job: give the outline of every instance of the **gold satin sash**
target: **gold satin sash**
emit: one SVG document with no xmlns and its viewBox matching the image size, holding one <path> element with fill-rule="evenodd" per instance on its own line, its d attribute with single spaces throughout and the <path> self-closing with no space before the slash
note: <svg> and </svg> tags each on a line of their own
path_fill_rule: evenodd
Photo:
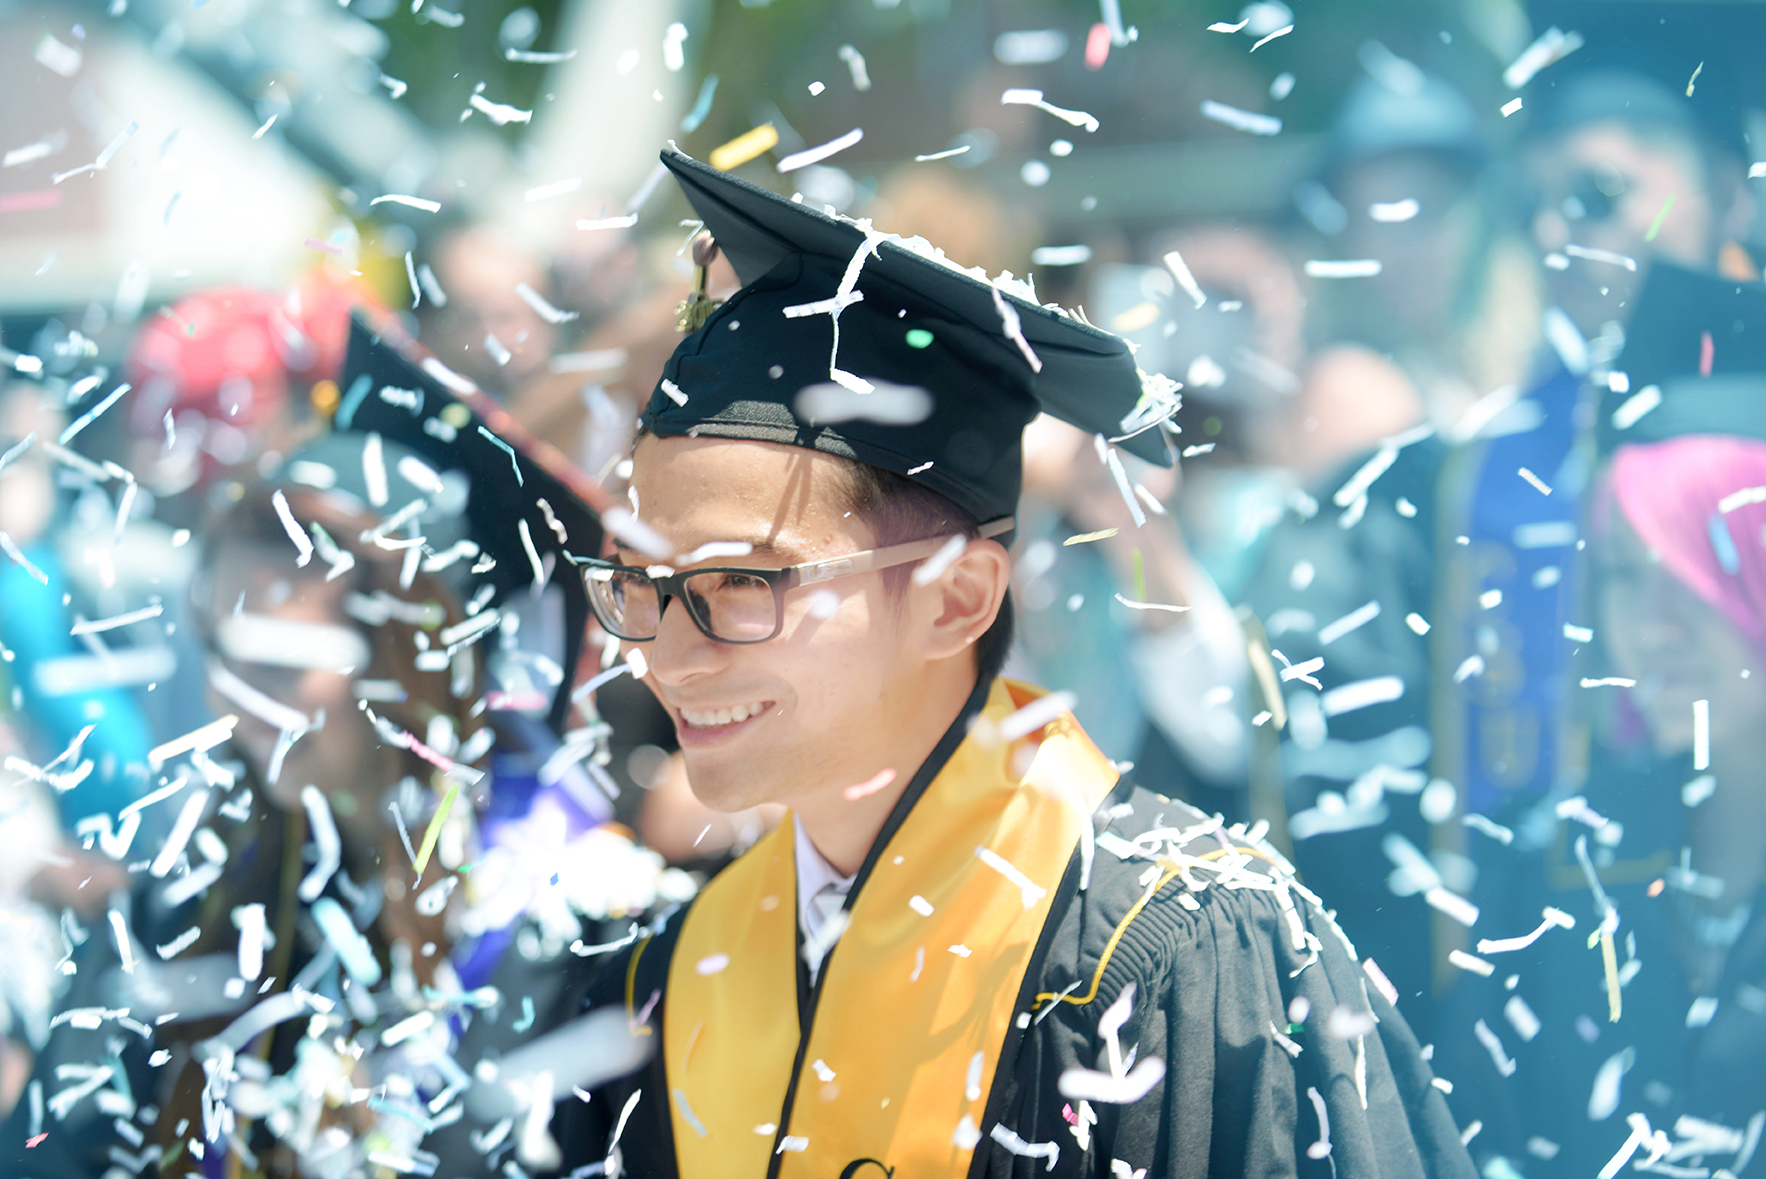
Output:
<svg viewBox="0 0 1766 1179">
<path fill-rule="evenodd" d="M 825 963 L 814 1022 L 783 1141 L 780 1179 L 835 1179 L 867 1159 L 912 1177 L 964 1175 L 983 1132 L 983 1112 L 1022 983 L 1057 890 L 1090 814 L 1115 784 L 1118 774 L 1068 713 L 1010 746 L 965 737 L 885 847 L 851 907 L 850 924 Z M 785 822 L 710 883 L 687 914 L 670 966 L 663 1034 L 678 1173 L 685 1179 L 758 1179 L 767 1174 L 798 1048 L 795 875 L 793 825 Z M 1044 692 L 1001 679 L 990 690 L 981 725 L 994 725 Z"/>
</svg>

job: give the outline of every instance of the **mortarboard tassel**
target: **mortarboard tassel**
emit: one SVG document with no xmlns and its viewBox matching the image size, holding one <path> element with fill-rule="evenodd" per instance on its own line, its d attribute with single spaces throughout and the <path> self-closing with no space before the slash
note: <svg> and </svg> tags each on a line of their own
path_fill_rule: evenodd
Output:
<svg viewBox="0 0 1766 1179">
<path fill-rule="evenodd" d="M 697 331 L 709 318 L 722 301 L 709 298 L 706 293 L 709 267 L 718 255 L 718 248 L 714 239 L 708 233 L 699 233 L 692 242 L 692 256 L 696 269 L 693 288 L 688 297 L 677 306 L 677 330 L 686 333 Z"/>
</svg>

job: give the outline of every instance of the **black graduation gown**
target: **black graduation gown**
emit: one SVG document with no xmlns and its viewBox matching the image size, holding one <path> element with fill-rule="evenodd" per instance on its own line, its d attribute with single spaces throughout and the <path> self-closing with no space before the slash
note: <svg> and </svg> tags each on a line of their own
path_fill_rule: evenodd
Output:
<svg viewBox="0 0 1766 1179">
<path fill-rule="evenodd" d="M 1766 951 L 1766 891 L 1756 893 L 1716 974 L 1702 979 L 1690 976 L 1680 950 L 1690 936 L 1686 899 L 1675 871 L 1687 838 L 1687 810 L 1676 787 L 1696 776 L 1689 759 L 1622 753 L 1595 747 L 1587 803 L 1624 832 L 1614 846 L 1605 846 L 1588 824 L 1565 817 L 1543 850 L 1480 842 L 1480 883 L 1472 895 L 1484 911 L 1477 931 L 1495 939 L 1523 935 L 1537 927 L 1548 904 L 1575 919 L 1574 929 L 1551 928 L 1525 949 L 1483 955 L 1496 968 L 1488 978 L 1466 973 L 1456 981 L 1453 1016 L 1443 1026 L 1440 1065 L 1456 1088 L 1455 1107 L 1485 1128 L 1469 1145 L 1481 1163 L 1537 1179 L 1587 1179 L 1630 1144 L 1639 1114 L 1673 1146 L 1659 1165 L 1685 1169 L 1684 1179 L 1721 1169 L 1745 1179 L 1766 1175 Z M 1587 940 L 1600 924 L 1600 909 L 1574 850 L 1579 837 L 1619 920 L 1612 937 L 1621 1011 L 1613 1021 L 1602 951 Z M 1627 1173 L 1654 1153 L 1647 1145 L 1623 1165 Z"/>
<path fill-rule="evenodd" d="M 1016 1011 L 1031 1012 L 1037 994 L 1086 986 L 1108 950 L 1096 997 L 1084 1006 L 1061 1002 L 1022 1029 L 1022 1014 L 1007 1033 L 970 1169 L 973 1175 L 1137 1175 L 1163 1179 L 1215 1176 L 1471 1179 L 1474 1173 L 1445 1102 L 1405 1021 L 1364 975 L 1346 939 L 1299 892 L 1292 896 L 1316 949 L 1294 949 L 1295 934 L 1274 891 L 1213 885 L 1192 893 L 1179 878 L 1162 886 L 1109 944 L 1143 894 L 1150 859 L 1120 857 L 1099 846 L 1083 891 L 1081 856 L 1075 851 L 1023 982 Z M 565 1154 L 561 1174 L 593 1175 L 616 1167 L 633 1176 L 678 1176 L 663 1057 L 659 1054 L 637 1072 L 559 1107 L 553 1126 Z M 1098 1016 L 1133 985 L 1133 1012 L 1119 1034 L 1122 1053 L 1165 1060 L 1167 1073 L 1139 1102 L 1096 1106 L 1096 1126 L 1074 1126 L 1078 1105 L 1058 1092 L 1059 1077 L 1069 1068 L 1106 1069 Z M 632 948 L 611 957 L 588 988 L 586 1008 L 633 1002 L 658 1030 L 668 1013 L 668 967 L 685 913 L 664 922 L 632 967 Z M 1207 823 L 1200 811 L 1123 781 L 1093 815 L 1093 826 L 1112 848 L 1145 832 Z M 911 806 L 961 738 L 967 710 L 905 792 L 898 811 Z M 797 1006 L 805 1037 L 814 1019 L 819 992 L 800 965 Z M 1197 835 L 1182 850 L 1199 857 L 1221 846 L 1210 835 Z M 1056 1144 L 1056 1156 L 1019 1154 L 1005 1144 Z M 878 981 L 875 1004 L 881 1018 L 889 1011 L 889 982 Z M 1329 1152 L 1316 1110 L 1321 1100 L 1329 1123 Z M 626 1115 L 613 1157 L 608 1149 L 622 1114 Z M 885 826 L 880 844 L 899 826 L 896 816 Z M 853 896 L 867 883 L 862 869 Z"/>
</svg>

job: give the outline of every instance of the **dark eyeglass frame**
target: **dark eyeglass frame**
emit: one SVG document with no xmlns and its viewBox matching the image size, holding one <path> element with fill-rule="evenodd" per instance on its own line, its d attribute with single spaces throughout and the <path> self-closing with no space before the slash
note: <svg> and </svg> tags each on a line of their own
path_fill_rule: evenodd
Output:
<svg viewBox="0 0 1766 1179">
<path fill-rule="evenodd" d="M 946 535 L 781 568 L 713 566 L 656 576 L 644 567 L 631 566 L 596 558 L 571 558 L 581 569 L 585 591 L 598 622 L 611 635 L 625 642 L 652 642 L 658 635 L 636 636 L 625 634 L 604 613 L 589 582 L 610 580 L 615 573 L 634 575 L 648 581 L 658 594 L 658 625 L 671 597 L 681 600 L 697 629 L 711 641 L 732 645 L 747 645 L 774 640 L 782 630 L 785 593 L 795 588 L 817 585 L 843 577 L 891 568 L 932 556 L 953 538 Z M 767 583 L 774 601 L 774 620 L 771 632 L 762 638 L 732 639 L 713 634 L 709 620 L 701 617 L 685 587 L 689 578 L 718 573 L 750 576 Z M 1007 516 L 982 524 L 977 529 L 977 539 L 990 539 L 1016 529 L 1015 517 Z"/>
</svg>

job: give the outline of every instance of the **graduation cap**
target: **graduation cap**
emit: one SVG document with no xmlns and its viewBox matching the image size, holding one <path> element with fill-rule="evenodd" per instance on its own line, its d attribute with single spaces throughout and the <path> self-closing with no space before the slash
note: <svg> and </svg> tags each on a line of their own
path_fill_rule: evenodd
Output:
<svg viewBox="0 0 1766 1179">
<path fill-rule="evenodd" d="M 590 606 L 569 558 L 599 556 L 604 533 L 597 512 L 617 518 L 619 508 L 606 491 L 580 473 L 555 449 L 530 437 L 510 415 L 468 381 L 430 357 L 407 356 L 358 320 L 353 320 L 333 428 L 338 431 L 373 432 L 411 452 L 445 478 L 455 470 L 466 476 L 465 537 L 482 550 L 476 558 L 459 562 L 455 568 L 470 569 L 476 585 L 493 587 L 487 605 L 518 610 L 554 586 L 563 597 L 562 633 L 545 642 L 564 675 L 551 696 L 546 719 L 555 731 L 563 731 Z"/>
<path fill-rule="evenodd" d="M 1627 390 L 1604 392 L 1597 424 L 1599 449 L 1603 454 L 1624 443 L 1647 442 L 1689 434 L 1729 434 L 1766 438 L 1766 287 L 1658 262 L 1653 263 L 1631 319 L 1630 333 L 1615 365 L 1629 377 Z"/>
<path fill-rule="evenodd" d="M 1172 461 L 1157 424 L 1176 408 L 1175 384 L 1141 376 L 1127 342 L 1058 309 L 1037 305 L 1027 284 L 996 283 L 951 263 L 918 238 L 908 242 L 790 200 L 670 149 L 661 155 L 743 284 L 672 356 L 641 420 L 650 433 L 767 441 L 831 453 L 896 472 L 946 496 L 984 523 L 1014 514 L 1021 485 L 1021 432 L 1040 410 L 1116 441 L 1132 453 L 1163 466 Z"/>
</svg>

